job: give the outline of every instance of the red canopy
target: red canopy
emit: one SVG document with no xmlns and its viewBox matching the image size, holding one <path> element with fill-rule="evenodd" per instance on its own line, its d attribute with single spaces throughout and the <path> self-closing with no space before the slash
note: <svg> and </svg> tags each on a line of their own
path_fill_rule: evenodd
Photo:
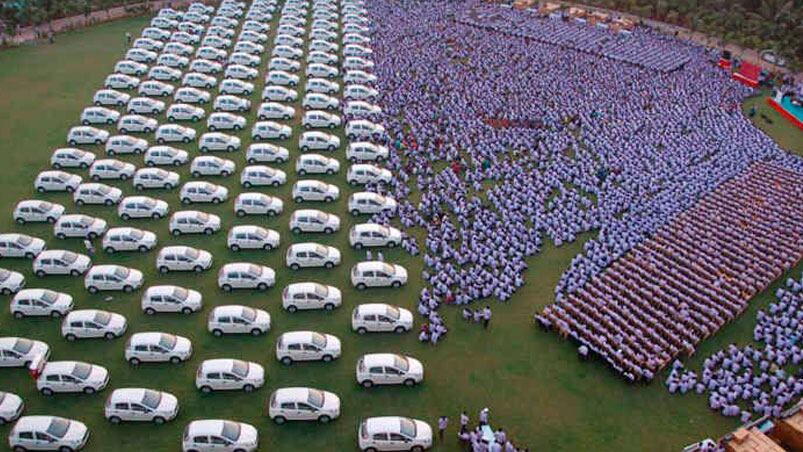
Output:
<svg viewBox="0 0 803 452">
<path fill-rule="evenodd" d="M 759 82 L 759 76 L 761 69 L 761 67 L 748 62 L 744 61 L 741 65 L 739 72 L 733 74 L 733 79 L 737 80 L 746 85 L 752 87 L 758 86 Z"/>
</svg>

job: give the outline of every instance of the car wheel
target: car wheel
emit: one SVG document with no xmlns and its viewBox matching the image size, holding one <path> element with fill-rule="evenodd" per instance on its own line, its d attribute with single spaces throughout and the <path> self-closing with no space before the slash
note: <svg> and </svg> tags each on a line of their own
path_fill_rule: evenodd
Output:
<svg viewBox="0 0 803 452">
<path fill-rule="evenodd" d="M 77 270 L 71 270 L 70 273 L 71 276 L 75 277 L 80 276 L 81 273 Z"/>
<path fill-rule="evenodd" d="M 128 132 L 126 128 L 121 128 L 120 131 L 123 134 L 127 134 Z"/>
<path fill-rule="evenodd" d="M 92 294 L 94 294 L 98 293 L 98 288 L 94 286 L 91 286 L 86 289 Z"/>
<path fill-rule="evenodd" d="M 200 388 L 201 392 L 205 394 L 209 394 L 213 391 L 211 387 L 205 385 Z"/>
<path fill-rule="evenodd" d="M 108 332 L 104 334 L 104 339 L 108 340 L 112 340 L 116 338 L 116 336 L 115 334 L 111 332 Z"/>
<path fill-rule="evenodd" d="M 299 264 L 295 263 L 294 263 L 290 265 L 290 267 L 291 269 L 296 271 L 300 269 L 300 268 Z"/>
<path fill-rule="evenodd" d="M 36 276 L 38 277 L 42 277 L 46 276 L 46 273 L 42 270 L 37 270 L 35 273 Z"/>
<path fill-rule="evenodd" d="M 318 422 L 321 423 L 325 424 L 330 422 L 331 419 L 330 416 L 326 415 L 322 415 L 318 417 Z"/>
<path fill-rule="evenodd" d="M 327 354 L 322 356 L 322 361 L 325 362 L 331 362 L 333 359 L 334 358 L 330 355 Z"/>
<path fill-rule="evenodd" d="M 268 289 L 268 285 L 265 283 L 259 283 L 257 287 L 258 290 L 260 291 L 264 291 Z"/>
<path fill-rule="evenodd" d="M 306 145 L 302 146 L 301 148 L 303 152 L 307 152 L 309 151 L 309 147 Z"/>
<path fill-rule="evenodd" d="M 364 290 L 368 287 L 363 283 L 358 283 L 356 287 L 359 290 Z"/>
<path fill-rule="evenodd" d="M 244 217 L 246 214 L 247 213 L 243 210 L 237 210 L 236 213 L 237 216 L 240 217 Z"/>
<path fill-rule="evenodd" d="M 221 287 L 221 289 L 225 292 L 231 292 L 232 290 L 232 286 L 228 284 L 223 284 Z"/>
<path fill-rule="evenodd" d="M 212 204 L 220 204 L 222 201 L 218 198 L 213 198 L 212 200 Z"/>
<path fill-rule="evenodd" d="M 287 419 L 282 416 L 277 416 L 273 418 L 273 420 L 277 425 L 281 425 L 285 423 Z"/>
<path fill-rule="evenodd" d="M 78 143 L 74 140 L 69 140 L 68 144 L 71 146 L 76 146 L 77 144 Z"/>
<path fill-rule="evenodd" d="M 19 217 L 14 220 L 19 224 L 22 225 L 26 224 L 26 220 L 23 218 Z"/>
<path fill-rule="evenodd" d="M 79 207 L 84 205 L 84 201 L 80 199 L 79 199 L 75 201 L 76 205 L 79 206 Z"/>
<path fill-rule="evenodd" d="M 362 382 L 361 381 L 361 386 L 365 387 L 366 388 L 370 388 L 375 384 L 370 380 L 366 380 Z"/>
<path fill-rule="evenodd" d="M 82 392 L 85 394 L 93 394 L 96 392 L 95 388 L 89 387 L 85 387 Z"/>
<path fill-rule="evenodd" d="M 110 199 L 108 199 L 104 201 L 104 205 L 107 206 L 111 206 L 115 203 Z"/>
<path fill-rule="evenodd" d="M 112 247 L 110 246 L 105 248 L 104 247 L 104 251 L 108 254 L 114 254 L 116 250 Z"/>
<path fill-rule="evenodd" d="M 77 336 L 71 333 L 69 333 L 65 335 L 65 339 L 68 341 L 72 342 L 76 340 L 77 340 Z"/>
<path fill-rule="evenodd" d="M 246 188 L 250 188 L 252 187 L 252 183 L 248 181 L 244 181 L 242 185 Z"/>
<path fill-rule="evenodd" d="M 335 146 L 333 145 L 329 145 L 327 148 L 330 152 L 335 150 Z"/>
<path fill-rule="evenodd" d="M 161 266 L 160 268 L 159 266 L 159 272 L 162 274 L 167 274 L 169 272 L 169 268 L 165 266 Z"/>
<path fill-rule="evenodd" d="M 210 125 L 209 128 L 209 130 L 213 132 L 217 130 L 217 129 L 214 125 Z"/>
<path fill-rule="evenodd" d="M 293 362 L 292 358 L 286 356 L 280 359 L 281 363 L 288 366 L 292 364 Z"/>
<path fill-rule="evenodd" d="M 134 291 L 134 290 L 133 286 L 127 285 L 126 284 L 123 288 L 123 292 L 126 293 L 130 293 Z"/>
<path fill-rule="evenodd" d="M 112 416 L 108 418 L 108 421 L 112 423 L 113 424 L 120 424 L 122 419 L 116 416 Z"/>
<path fill-rule="evenodd" d="M 208 152 L 208 148 L 206 146 L 202 146 L 199 151 L 204 153 Z"/>
<path fill-rule="evenodd" d="M 159 137 L 156 141 L 160 144 L 164 144 L 165 142 L 164 138 Z"/>
<path fill-rule="evenodd" d="M 156 416 L 155 418 L 154 416 L 153 422 L 158 425 L 162 425 L 166 423 L 166 419 L 160 416 Z"/>
<path fill-rule="evenodd" d="M 188 205 L 191 204 L 191 200 L 188 198 L 182 198 L 181 200 L 182 204 Z"/>
<path fill-rule="evenodd" d="M 53 394 L 53 393 L 52 389 L 45 387 L 46 388 L 42 388 L 40 392 L 45 396 L 52 396 Z"/>
<path fill-rule="evenodd" d="M 175 364 L 179 364 L 182 362 L 181 358 L 177 357 L 178 356 L 174 356 L 169 359 L 169 361 L 170 363 Z"/>
<path fill-rule="evenodd" d="M 223 335 L 223 334 L 222 330 L 218 329 L 214 329 L 212 332 L 213 335 L 217 337 L 222 337 Z"/>
<path fill-rule="evenodd" d="M 243 386 L 243 391 L 246 392 L 252 392 L 256 389 L 255 388 L 252 384 L 247 384 Z"/>
<path fill-rule="evenodd" d="M 334 304 L 330 303 L 326 303 L 324 306 L 324 309 L 327 311 L 333 311 L 335 307 Z"/>
<path fill-rule="evenodd" d="M 175 122 L 175 117 L 173 116 L 169 116 L 168 119 L 171 122 Z"/>
<path fill-rule="evenodd" d="M 197 265 L 192 269 L 197 273 L 199 273 L 204 271 L 204 268 L 202 266 L 198 265 Z"/>
<path fill-rule="evenodd" d="M 185 144 L 190 142 L 190 138 L 188 137 L 184 137 L 182 140 L 183 144 L 184 142 Z"/>
<path fill-rule="evenodd" d="M 263 250 L 268 251 L 274 250 L 273 249 L 273 245 L 266 243 L 267 244 L 263 245 Z"/>
</svg>

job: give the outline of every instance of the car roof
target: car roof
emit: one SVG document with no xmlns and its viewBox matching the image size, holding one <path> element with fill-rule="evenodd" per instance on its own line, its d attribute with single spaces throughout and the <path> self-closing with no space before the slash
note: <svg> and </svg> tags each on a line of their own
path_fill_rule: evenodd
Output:
<svg viewBox="0 0 803 452">
<path fill-rule="evenodd" d="M 237 424 L 241 424 L 239 422 L 219 419 L 205 419 L 203 420 L 199 420 L 191 421 L 187 428 L 187 433 L 191 435 L 198 434 L 218 434 L 222 431 L 224 422 L 233 422 Z"/>
<path fill-rule="evenodd" d="M 183 289 L 183 287 L 174 285 L 157 285 L 155 286 L 150 286 L 146 291 L 147 295 L 153 294 L 157 294 L 172 293 L 176 289 Z"/>
<path fill-rule="evenodd" d="M 364 261 L 356 263 L 356 268 L 360 271 L 365 271 L 381 269 L 386 265 L 390 265 L 390 266 L 395 268 L 396 264 L 387 263 L 382 261 Z"/>
<path fill-rule="evenodd" d="M 93 366 L 92 364 L 80 361 L 66 360 L 61 361 L 47 361 L 41 373 L 69 373 L 73 371 L 74 367 L 78 364 L 87 364 Z"/>
<path fill-rule="evenodd" d="M 109 401 L 113 403 L 125 401 L 141 401 L 144 396 L 145 392 L 151 390 L 146 388 L 118 388 L 120 389 L 115 389 L 109 397 Z M 162 391 L 152 390 L 156 392 L 160 392 Z"/>
<path fill-rule="evenodd" d="M 364 421 L 364 424 L 368 433 L 381 432 L 387 432 L 400 433 L 400 420 L 405 418 L 397 416 L 385 416 L 383 417 L 375 417 L 369 418 Z"/>
<path fill-rule="evenodd" d="M 184 253 L 186 250 L 191 249 L 195 249 L 195 248 L 187 246 L 175 245 L 177 246 L 168 246 L 164 247 L 160 250 L 160 254 L 163 253 Z M 201 251 L 200 249 L 196 249 L 196 250 Z"/>
<path fill-rule="evenodd" d="M 73 310 L 67 314 L 66 319 L 71 321 L 74 320 L 93 320 L 98 313 L 107 313 L 111 315 L 116 315 L 113 313 L 108 311 L 96 309 L 81 309 L 77 310 Z"/>
<path fill-rule="evenodd" d="M 255 266 L 261 269 L 267 268 L 259 264 L 250 263 L 246 262 L 235 262 L 233 263 L 228 263 L 224 265 L 221 269 L 221 271 L 229 272 L 232 271 L 238 271 L 249 270 L 251 266 Z"/>
<path fill-rule="evenodd" d="M 398 356 L 404 357 L 400 355 L 389 353 L 373 353 L 371 354 L 366 354 L 362 356 L 363 363 L 367 366 L 393 366 L 395 363 L 395 358 Z"/>
<path fill-rule="evenodd" d="M 55 416 L 41 415 L 35 415 L 33 416 L 23 416 L 18 419 L 14 427 L 15 431 L 32 429 L 37 430 L 43 430 L 47 429 L 52 421 L 58 419 L 62 419 L 74 423 L 75 421 L 68 419 Z"/>
<path fill-rule="evenodd" d="M 306 292 L 313 291 L 316 286 L 329 287 L 323 284 L 316 282 L 302 282 L 298 283 L 293 283 L 287 286 L 288 292 Z"/>
<path fill-rule="evenodd" d="M 311 342 L 314 331 L 292 331 L 290 332 L 285 332 L 280 336 L 283 343 L 307 343 Z"/>
<path fill-rule="evenodd" d="M 133 345 L 140 344 L 158 343 L 160 340 L 162 335 L 171 335 L 177 338 L 182 338 L 179 336 L 171 333 L 161 332 L 139 332 L 131 335 L 129 339 L 129 344 Z"/>
<path fill-rule="evenodd" d="M 211 359 L 205 360 L 200 364 L 199 368 L 207 372 L 222 371 L 227 371 L 231 370 L 232 366 L 235 361 L 242 361 L 250 364 L 250 362 L 237 359 L 217 358 L 219 359 Z"/>
<path fill-rule="evenodd" d="M 271 398 L 280 403 L 295 401 L 306 401 L 311 388 L 305 387 L 285 387 L 275 390 Z"/>
<path fill-rule="evenodd" d="M 244 310 L 248 309 L 252 309 L 256 311 L 260 311 L 259 309 L 246 306 L 242 305 L 222 305 L 214 308 L 212 312 L 216 315 L 237 315 L 241 314 Z"/>
<path fill-rule="evenodd" d="M 88 274 L 101 273 L 110 273 L 115 271 L 120 268 L 125 269 L 128 268 L 120 265 L 110 264 L 105 264 L 101 265 L 95 265 L 89 269 Z"/>
<path fill-rule="evenodd" d="M 294 243 L 290 245 L 289 250 L 291 249 L 296 252 L 300 251 L 309 250 L 313 249 L 317 247 L 322 246 L 326 248 L 331 248 L 331 247 L 320 243 L 314 242 L 304 242 L 300 243 Z"/>
</svg>

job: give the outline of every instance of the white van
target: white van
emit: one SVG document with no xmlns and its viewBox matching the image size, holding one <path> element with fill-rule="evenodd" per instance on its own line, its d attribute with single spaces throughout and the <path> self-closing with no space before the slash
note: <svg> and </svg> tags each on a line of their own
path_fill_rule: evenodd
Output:
<svg viewBox="0 0 803 452">
<path fill-rule="evenodd" d="M 104 389 L 109 383 L 109 373 L 107 369 L 100 366 L 78 361 L 50 361 L 45 363 L 39 376 L 36 380 L 37 389 L 45 396 L 50 396 L 56 393 L 82 392 L 86 394 L 93 394 Z"/>
<path fill-rule="evenodd" d="M 164 392 L 141 388 L 121 388 L 113 391 L 106 401 L 104 408 L 104 417 L 113 424 L 118 424 L 124 421 L 130 421 L 151 422 L 160 425 L 172 420 L 177 416 L 179 409 L 178 399 L 174 395 Z"/>
<path fill-rule="evenodd" d="M 143 312 L 148 315 L 153 315 L 157 313 L 181 313 L 187 315 L 202 310 L 203 302 L 201 293 L 194 290 L 172 285 L 158 285 L 149 287 L 142 296 L 141 301 L 141 307 Z"/>
<path fill-rule="evenodd" d="M 367 388 L 377 385 L 403 385 L 411 387 L 422 382 L 424 377 L 424 368 L 420 361 L 411 357 L 388 353 L 364 354 L 358 361 L 356 367 L 356 379 L 358 384 Z"/>
<path fill-rule="evenodd" d="M 125 349 L 125 358 L 131 365 L 137 365 L 143 362 L 169 362 L 173 364 L 178 364 L 188 360 L 192 355 L 193 350 L 190 340 L 184 337 L 162 332 L 144 332 L 133 334 L 127 341 Z"/>
<path fill-rule="evenodd" d="M 286 255 L 286 265 L 295 271 L 301 268 L 323 267 L 330 269 L 340 264 L 341 260 L 341 256 L 340 251 L 333 247 L 311 242 L 305 243 L 295 243 L 289 246 Z"/>
<path fill-rule="evenodd" d="M 359 291 L 369 287 L 392 287 L 397 288 L 407 283 L 408 274 L 405 268 L 399 265 L 387 263 L 379 261 L 366 261 L 360 262 L 353 266 L 350 275 L 352 283 Z"/>
<path fill-rule="evenodd" d="M 109 229 L 103 237 L 102 246 L 105 252 L 112 254 L 119 251 L 136 251 L 144 253 L 154 249 L 158 242 L 157 237 L 153 232 L 130 227 L 117 227 Z"/>
<path fill-rule="evenodd" d="M 213 261 L 212 255 L 209 252 L 186 246 L 169 246 L 161 249 L 157 258 L 156 265 L 159 272 L 164 274 L 173 271 L 188 271 L 201 272 L 211 268 Z"/>
<path fill-rule="evenodd" d="M 100 291 L 121 290 L 128 293 L 139 289 L 144 283 L 144 274 L 138 270 L 117 265 L 96 265 L 89 269 L 85 276 L 84 281 L 85 288 L 91 293 L 96 293 Z"/>
<path fill-rule="evenodd" d="M 361 249 L 365 247 L 386 247 L 393 248 L 402 244 L 402 236 L 401 231 L 396 228 L 373 223 L 363 223 L 352 226 L 349 232 L 349 239 L 350 245 L 356 249 Z"/>
<path fill-rule="evenodd" d="M 263 291 L 275 285 L 276 279 L 275 271 L 268 267 L 250 263 L 230 263 L 225 265 L 218 271 L 218 286 L 226 292 L 230 292 L 234 289 L 255 289 Z"/>
<path fill-rule="evenodd" d="M 293 212 L 289 222 L 289 227 L 292 232 L 296 234 L 307 232 L 317 233 L 322 232 L 327 234 L 331 234 L 340 229 L 340 220 L 336 215 L 326 213 L 316 209 L 300 209 Z"/>
<path fill-rule="evenodd" d="M 312 388 L 299 387 L 280 388 L 273 392 L 269 400 L 268 409 L 268 416 L 277 424 L 281 425 L 288 421 L 317 421 L 321 423 L 327 423 L 339 417 L 341 403 L 339 397 L 333 393 Z"/>
<path fill-rule="evenodd" d="M 358 444 L 361 451 L 410 451 L 421 452 L 432 447 L 433 441 L 432 428 L 425 422 L 406 417 L 394 416 L 368 418 L 361 422 L 358 431 Z"/>
<path fill-rule="evenodd" d="M 74 341 L 80 338 L 102 338 L 110 340 L 124 336 L 127 329 L 127 321 L 125 317 L 119 314 L 97 309 L 73 310 L 65 316 L 61 326 L 61 333 L 64 338 L 69 341 Z"/>
<path fill-rule="evenodd" d="M 227 244 L 228 248 L 235 252 L 245 249 L 260 249 L 268 251 L 278 248 L 280 244 L 280 234 L 274 230 L 268 229 L 253 225 L 238 225 L 232 227 L 229 231 L 227 238 Z"/>
<path fill-rule="evenodd" d="M 207 328 L 214 335 L 219 337 L 225 334 L 250 334 L 254 336 L 265 334 L 271 329 L 271 318 L 268 312 L 263 310 L 239 305 L 222 305 L 214 308 L 210 313 L 208 317 Z"/>
<path fill-rule="evenodd" d="M 236 359 L 209 359 L 202 362 L 196 371 L 195 384 L 198 389 L 207 394 L 219 390 L 241 390 L 245 392 L 252 392 L 265 384 L 265 372 L 262 366 L 254 362 L 249 362 Z"/>
<path fill-rule="evenodd" d="M 289 365 L 297 361 L 319 361 L 329 362 L 340 357 L 341 353 L 341 342 L 336 336 L 310 331 L 294 331 L 282 334 L 278 339 L 276 343 L 276 353 L 277 359 L 285 365 Z"/>
<path fill-rule="evenodd" d="M 411 330 L 413 326 L 413 315 L 409 310 L 399 307 L 383 303 L 367 303 L 356 306 L 352 313 L 352 330 L 360 334 L 364 334 L 368 332 L 388 332 L 403 333 Z"/>
<path fill-rule="evenodd" d="M 77 421 L 54 416 L 25 416 L 20 418 L 11 430 L 8 436 L 8 443 L 11 448 L 16 451 L 35 450 L 40 447 L 43 441 L 47 443 L 47 447 L 52 450 L 77 451 L 83 449 L 89 439 L 90 432 L 84 423 Z"/>
<path fill-rule="evenodd" d="M 68 294 L 54 291 L 47 289 L 22 289 L 12 299 L 9 306 L 11 314 L 18 319 L 34 316 L 47 316 L 55 318 L 60 318 L 68 314 L 74 307 L 73 297 Z"/>
<path fill-rule="evenodd" d="M 245 192 L 237 196 L 234 203 L 234 211 L 238 217 L 243 217 L 247 215 L 260 215 L 275 216 L 281 214 L 283 210 L 283 202 L 280 198 L 254 192 Z"/>
<path fill-rule="evenodd" d="M 330 311 L 342 305 L 342 296 L 341 292 L 338 288 L 314 282 L 302 282 L 288 285 L 283 291 L 282 296 L 282 303 L 284 308 L 289 312 L 295 312 L 298 310 L 306 310 L 323 309 Z"/>
</svg>

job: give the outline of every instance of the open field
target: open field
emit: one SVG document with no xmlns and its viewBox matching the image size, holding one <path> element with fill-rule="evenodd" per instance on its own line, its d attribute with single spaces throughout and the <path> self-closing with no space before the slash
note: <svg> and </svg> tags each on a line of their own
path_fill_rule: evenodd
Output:
<svg viewBox="0 0 803 452">
<path fill-rule="evenodd" d="M 83 420 L 93 433 L 87 451 L 179 451 L 181 432 L 188 421 L 202 417 L 229 418 L 250 423 L 260 428 L 262 450 L 295 451 L 344 451 L 356 449 L 356 430 L 360 418 L 378 415 L 407 415 L 434 423 L 439 415 L 451 416 L 448 441 L 435 450 L 460 450 L 454 436 L 459 410 L 466 409 L 475 417 L 479 408 L 490 406 L 492 425 L 504 427 L 515 441 L 538 451 L 671 451 L 703 437 L 721 435 L 737 424 L 707 410 L 703 397 L 669 395 L 658 379 L 649 386 L 630 386 L 599 363 L 579 363 L 572 345 L 533 327 L 532 314 L 551 302 L 553 290 L 562 271 L 582 246 L 579 242 L 557 248 L 548 246 L 530 262 L 526 285 L 507 305 L 493 305 L 494 317 L 488 332 L 459 320 L 457 310 L 447 310 L 450 335 L 436 348 L 420 344 L 414 334 L 359 337 L 349 329 L 350 309 L 359 302 L 382 301 L 415 309 L 420 283 L 421 262 L 399 250 L 384 252 L 388 261 L 405 265 L 412 279 L 403 289 L 355 291 L 347 281 L 349 268 L 364 255 L 348 249 L 347 230 L 356 221 L 345 212 L 346 198 L 354 190 L 345 183 L 346 162 L 340 150 L 341 173 L 320 179 L 340 185 L 342 198 L 337 203 L 309 205 L 341 216 L 341 231 L 331 236 L 317 235 L 303 237 L 340 248 L 344 262 L 333 270 L 304 270 L 295 274 L 283 266 L 284 250 L 291 241 L 302 241 L 286 228 L 292 204 L 288 194 L 296 177 L 292 162 L 276 166 L 288 173 L 288 185 L 261 191 L 285 198 L 285 214 L 269 220 L 233 217 L 230 201 L 220 206 L 202 205 L 197 208 L 223 216 L 224 230 L 234 224 L 255 223 L 281 232 L 283 249 L 266 253 L 233 253 L 225 248 L 225 231 L 211 237 L 169 237 L 166 220 L 132 222 L 134 226 L 157 232 L 161 245 L 179 243 L 206 249 L 215 254 L 215 268 L 202 274 L 159 276 L 154 267 L 155 253 L 108 256 L 99 251 L 97 262 L 127 265 L 145 271 L 146 285 L 169 283 L 195 288 L 205 295 L 205 311 L 189 316 L 161 314 L 149 318 L 140 312 L 139 294 L 89 295 L 78 278 L 49 277 L 40 281 L 31 273 L 29 261 L 5 261 L 0 265 L 25 273 L 29 287 L 48 287 L 75 295 L 77 308 L 103 308 L 127 316 L 130 332 L 162 330 L 191 338 L 196 355 L 184 365 L 156 364 L 131 368 L 123 359 L 124 340 L 68 342 L 60 337 L 58 320 L 14 320 L 5 307 L 0 312 L 0 333 L 41 339 L 51 344 L 54 359 L 77 359 L 106 366 L 111 372 L 110 388 L 101 394 L 41 396 L 24 369 L 0 369 L 0 389 L 21 394 L 27 405 L 26 414 L 54 414 Z M 0 230 L 24 232 L 47 239 L 50 248 L 63 247 L 83 251 L 81 240 L 58 241 L 48 225 L 20 227 L 10 219 L 15 202 L 35 195 L 31 181 L 44 168 L 53 149 L 64 145 L 65 135 L 122 54 L 125 31 L 137 36 L 147 22 L 145 18 L 121 21 L 59 36 L 57 44 L 0 51 L 0 154 L 5 162 L 0 171 Z M 343 416 L 329 425 L 303 424 L 275 426 L 264 415 L 265 400 L 274 388 L 304 384 L 338 393 L 343 401 Z M 177 420 L 164 426 L 107 423 L 103 417 L 103 400 L 112 388 L 140 386 L 172 392 L 180 399 L 181 411 Z M 380 351 L 407 353 L 424 361 L 427 380 L 418 388 L 360 388 L 354 382 L 354 363 L 361 354 Z M 267 370 L 267 386 L 252 394 L 235 392 L 203 395 L 195 389 L 193 379 L 198 362 L 212 357 L 233 357 L 260 362 Z M 296 329 L 312 329 L 337 335 L 344 342 L 343 356 L 335 362 L 283 366 L 274 359 L 274 341 L 279 333 Z M 265 337 L 215 337 L 206 331 L 206 316 L 211 306 L 234 303 L 264 308 L 272 315 L 273 330 Z M 334 312 L 286 313 L 280 306 L 280 289 L 290 282 L 310 279 L 334 285 L 343 290 L 344 306 Z M 223 263 L 241 260 L 252 261 L 277 269 L 277 286 L 264 293 L 243 291 L 226 295 L 216 287 L 215 271 Z M 768 304 L 777 283 L 755 299 L 747 313 L 701 346 L 692 365 L 728 343 L 748 341 L 757 309 Z M 75 207 L 65 194 L 46 194 L 43 198 L 65 204 L 71 210 L 104 217 L 112 226 L 123 224 L 109 207 Z M 800 140 L 781 130 L 781 144 L 801 153 Z M 170 202 L 173 211 L 179 208 L 177 192 L 147 191 Z M 237 176 L 209 179 L 228 186 L 234 195 L 240 191 Z M 295 157 L 300 127 L 296 118 L 294 137 L 285 144 Z M 232 157 L 241 169 L 245 162 L 242 151 Z M 250 141 L 248 128 L 239 134 L 245 147 Z M 252 100 L 256 103 L 263 84 L 259 78 Z M 132 195 L 131 183 L 114 183 Z M 121 158 L 141 166 L 141 156 Z M 180 170 L 183 181 L 189 178 L 187 165 Z M 198 149 L 192 145 L 187 147 L 195 157 Z M 1 428 L 3 442 L 9 427 Z M 264 77 L 266 56 L 259 74 Z M 801 265 L 790 273 L 800 275 Z M 256 119 L 252 108 L 249 125 Z"/>
</svg>

